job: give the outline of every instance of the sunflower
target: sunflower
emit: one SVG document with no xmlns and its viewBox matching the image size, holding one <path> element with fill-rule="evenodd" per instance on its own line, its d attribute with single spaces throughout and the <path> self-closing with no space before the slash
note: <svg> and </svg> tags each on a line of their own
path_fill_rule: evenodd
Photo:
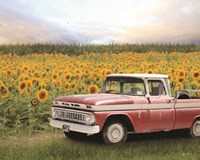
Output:
<svg viewBox="0 0 200 160">
<path fill-rule="evenodd" d="M 33 86 L 32 81 L 28 80 L 27 83 L 27 87 L 29 88 L 33 88 Z"/>
<path fill-rule="evenodd" d="M 181 83 L 185 82 L 185 78 L 183 77 L 184 78 L 179 77 L 177 81 Z"/>
<path fill-rule="evenodd" d="M 192 89 L 197 89 L 199 85 L 197 81 L 192 81 L 191 84 Z"/>
<path fill-rule="evenodd" d="M 185 64 L 189 64 L 191 62 L 187 59 L 185 59 L 184 62 Z"/>
<path fill-rule="evenodd" d="M 77 85 L 74 81 L 70 86 L 70 88 L 73 89 L 71 90 L 76 89 Z"/>
<path fill-rule="evenodd" d="M 88 93 L 91 94 L 97 94 L 99 92 L 99 88 L 95 85 L 91 85 L 88 89 Z"/>
<path fill-rule="evenodd" d="M 87 69 L 85 71 L 86 76 L 87 75 L 88 75 L 90 71 Z"/>
<path fill-rule="evenodd" d="M 175 89 L 178 90 L 178 89 L 182 89 L 183 87 L 181 83 L 176 83 Z"/>
<path fill-rule="evenodd" d="M 25 92 L 23 91 L 25 91 L 27 87 L 27 83 L 25 81 L 21 81 L 23 82 L 20 82 L 18 86 L 18 90 L 19 90 L 21 94 Z"/>
<path fill-rule="evenodd" d="M 45 72 L 47 72 L 51 71 L 50 70 L 49 66 L 48 68 L 47 66 L 45 70 L 47 71 Z"/>
<path fill-rule="evenodd" d="M 47 91 L 50 91 L 51 89 L 51 87 L 49 85 L 45 87 Z"/>
<path fill-rule="evenodd" d="M 185 78 L 187 76 L 187 72 L 183 69 L 179 69 L 177 72 L 178 77 L 181 78 Z"/>
<path fill-rule="evenodd" d="M 24 65 L 23 69 L 25 70 L 23 71 L 28 71 L 29 67 L 28 69 L 28 66 Z"/>
<path fill-rule="evenodd" d="M 200 72 L 198 70 L 196 71 L 191 72 L 191 77 L 196 80 L 199 80 L 200 78 Z"/>
<path fill-rule="evenodd" d="M 82 84 L 81 89 L 81 91 L 85 92 L 85 88 L 86 89 L 84 84 L 83 86 Z"/>
<path fill-rule="evenodd" d="M 76 69 L 74 73 L 80 74 L 82 72 L 78 69 Z"/>
<path fill-rule="evenodd" d="M 67 81 L 64 85 L 64 89 L 67 91 L 71 90 L 70 89 L 70 83 L 68 82 Z"/>
<path fill-rule="evenodd" d="M 78 74 L 76 74 L 75 77 L 76 80 L 79 80 L 80 79 L 80 75 Z"/>
<path fill-rule="evenodd" d="M 29 80 L 29 76 L 27 74 L 25 75 L 24 75 L 23 79 L 24 81 L 28 81 Z"/>
<path fill-rule="evenodd" d="M 1 87 L 0 94 L 0 98 L 4 98 L 8 97 L 9 93 L 9 91 L 7 87 Z"/>
<path fill-rule="evenodd" d="M 62 87 L 62 82 L 58 80 L 54 82 L 56 87 L 59 89 Z"/>
<path fill-rule="evenodd" d="M 37 71 L 35 71 L 34 74 L 33 74 L 35 78 L 39 78 L 40 77 L 40 73 Z"/>
<path fill-rule="evenodd" d="M 147 72 L 149 74 L 153 74 L 155 72 L 151 69 L 148 69 Z"/>
<path fill-rule="evenodd" d="M 6 74 L 10 76 L 11 75 L 11 71 L 9 70 L 8 69 L 6 73 L 8 73 Z"/>
<path fill-rule="evenodd" d="M 46 89 L 42 89 L 38 91 L 37 94 L 37 99 L 41 102 L 45 102 L 48 98 L 48 91 Z"/>
<path fill-rule="evenodd" d="M 38 99 L 35 98 L 31 100 L 31 104 L 34 106 L 38 105 L 39 102 Z"/>
<path fill-rule="evenodd" d="M 104 68 L 101 72 L 101 74 L 104 78 L 106 71 Z"/>
<path fill-rule="evenodd" d="M 38 78 L 33 78 L 32 77 L 31 82 L 33 86 L 37 86 L 39 82 L 38 83 Z"/>
<path fill-rule="evenodd" d="M 108 75 L 112 73 L 112 71 L 110 70 L 106 70 L 105 73 L 105 75 Z"/>
<path fill-rule="evenodd" d="M 172 68 L 169 68 L 167 72 L 168 74 L 172 74 L 176 71 Z"/>
<path fill-rule="evenodd" d="M 69 81 L 70 81 L 71 78 L 71 74 L 70 73 L 66 73 L 64 76 L 64 80 Z"/>
<path fill-rule="evenodd" d="M 86 84 L 90 84 L 91 82 L 91 80 L 90 79 L 86 79 L 85 82 Z"/>
</svg>

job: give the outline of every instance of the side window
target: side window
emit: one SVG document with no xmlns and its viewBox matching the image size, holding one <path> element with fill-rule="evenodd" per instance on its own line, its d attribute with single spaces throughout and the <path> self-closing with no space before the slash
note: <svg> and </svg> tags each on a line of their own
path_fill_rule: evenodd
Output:
<svg viewBox="0 0 200 160">
<path fill-rule="evenodd" d="M 153 96 L 166 95 L 166 91 L 163 83 L 161 80 L 148 80 L 148 86 L 150 95 Z"/>
</svg>

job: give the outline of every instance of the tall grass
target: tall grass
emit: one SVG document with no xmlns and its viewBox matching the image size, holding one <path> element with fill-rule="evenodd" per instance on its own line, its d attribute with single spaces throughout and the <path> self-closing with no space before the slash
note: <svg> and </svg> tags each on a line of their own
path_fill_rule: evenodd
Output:
<svg viewBox="0 0 200 160">
<path fill-rule="evenodd" d="M 134 135 L 130 135 L 128 141 L 123 144 L 111 146 L 106 146 L 100 143 L 98 143 L 91 138 L 88 138 L 84 140 L 74 140 L 66 139 L 61 132 L 47 133 L 36 135 L 29 136 L 11 137 L 1 140 L 0 147 L 0 159 L 3 160 L 54 160 L 60 160 L 64 159 L 69 160 L 118 160 L 159 160 L 159 159 L 166 160 L 179 160 L 177 159 L 186 160 L 200 160 L 200 139 L 189 139 L 186 135 L 176 131 L 177 132 L 161 133 L 146 134 Z"/>
<path fill-rule="evenodd" d="M 14 53 L 22 55 L 22 54 L 35 53 L 60 53 L 72 55 L 79 55 L 85 53 L 89 53 L 93 52 L 98 53 L 106 53 L 104 52 L 111 53 L 117 53 L 133 51 L 133 52 L 144 53 L 153 51 L 158 52 L 168 52 L 166 53 L 175 52 L 182 52 L 186 53 L 191 52 L 200 51 L 200 44 L 192 43 L 190 44 L 113 44 L 103 45 L 105 44 L 98 45 L 92 44 L 88 45 L 68 44 L 70 45 L 62 44 L 12 44 L 5 45 L 5 44 L 0 45 L 0 53 Z"/>
</svg>

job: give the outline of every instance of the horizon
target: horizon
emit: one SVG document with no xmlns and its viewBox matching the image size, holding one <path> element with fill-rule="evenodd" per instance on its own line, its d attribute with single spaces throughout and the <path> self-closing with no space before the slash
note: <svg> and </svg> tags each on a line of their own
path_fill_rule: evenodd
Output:
<svg viewBox="0 0 200 160">
<path fill-rule="evenodd" d="M 155 0 L 146 1 L 144 0 L 130 0 L 124 1 L 120 0 L 98 1 L 87 0 L 83 1 L 79 0 L 74 1 L 70 0 L 61 0 L 58 2 L 54 0 L 27 1 L 23 0 L 9 0 L 0 2 L 0 44 L 53 44 L 106 44 L 170 44 L 183 44 L 200 43 L 200 31 L 198 26 L 200 25 L 200 13 L 198 10 L 200 7 L 200 2 L 197 0 L 186 1 L 188 0 L 170 0 L 166 2 Z"/>
</svg>

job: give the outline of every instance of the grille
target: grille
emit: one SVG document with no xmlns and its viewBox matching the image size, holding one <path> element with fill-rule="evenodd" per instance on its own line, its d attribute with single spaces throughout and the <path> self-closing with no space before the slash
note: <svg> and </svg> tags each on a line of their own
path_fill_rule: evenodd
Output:
<svg viewBox="0 0 200 160">
<path fill-rule="evenodd" d="M 79 123 L 84 123 L 85 125 L 85 114 L 77 112 L 74 112 L 70 110 L 55 110 L 56 117 L 55 118 L 57 119 L 71 121 Z"/>
</svg>

